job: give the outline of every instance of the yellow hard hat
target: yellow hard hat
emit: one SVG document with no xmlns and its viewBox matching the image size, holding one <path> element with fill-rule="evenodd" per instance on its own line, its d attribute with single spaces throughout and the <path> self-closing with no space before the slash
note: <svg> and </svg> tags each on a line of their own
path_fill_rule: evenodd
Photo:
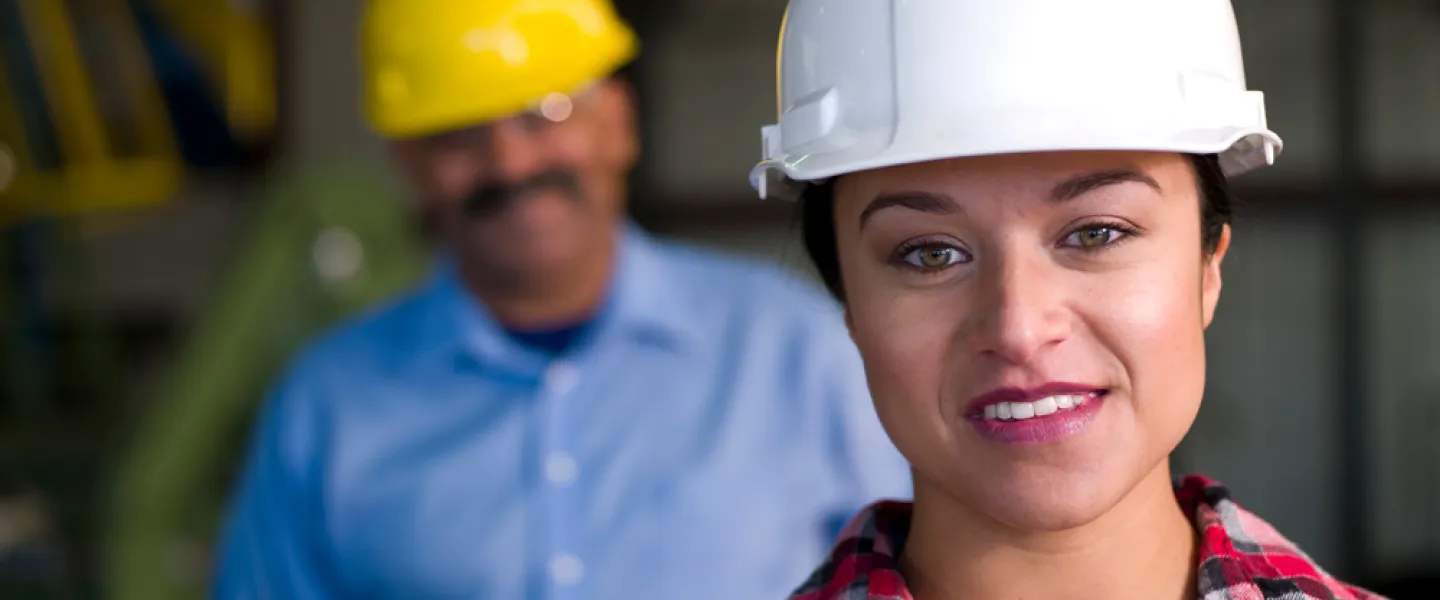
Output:
<svg viewBox="0 0 1440 600">
<path fill-rule="evenodd" d="M 468 127 L 523 112 L 553 93 L 571 93 L 586 84 L 604 78 L 634 57 L 638 45 L 633 31 L 620 19 L 608 0 L 370 0 L 362 28 L 362 58 L 365 75 L 365 109 L 372 128 L 391 138 L 408 138 Z"/>
</svg>

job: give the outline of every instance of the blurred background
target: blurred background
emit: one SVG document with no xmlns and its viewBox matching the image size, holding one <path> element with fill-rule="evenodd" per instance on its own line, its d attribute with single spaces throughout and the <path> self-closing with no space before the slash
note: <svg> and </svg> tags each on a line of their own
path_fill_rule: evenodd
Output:
<svg viewBox="0 0 1440 600">
<path fill-rule="evenodd" d="M 425 265 L 402 190 L 379 142 L 361 123 L 356 44 L 361 0 L 0 0 L 0 598 L 99 598 L 125 577 L 148 577 L 146 598 L 202 598 L 214 530 L 257 400 L 290 352 L 315 332 L 398 291 L 421 275 Z M 1245 177 L 1219 318 L 1210 331 L 1210 383 L 1198 423 L 1174 459 L 1180 468 L 1212 474 L 1338 575 L 1400 598 L 1434 598 L 1440 582 L 1440 3 L 1430 0 L 1236 0 L 1251 88 L 1266 91 L 1272 126 L 1287 142 L 1277 167 Z M 759 127 L 774 120 L 774 47 L 784 3 L 779 0 L 619 1 L 619 8 L 642 35 L 642 56 L 627 74 L 639 91 L 645 154 L 634 179 L 632 213 L 650 231 L 767 258 L 807 272 L 792 206 L 758 201 L 745 179 L 760 150 Z M 144 515 L 119 524 L 114 514 Z"/>
</svg>

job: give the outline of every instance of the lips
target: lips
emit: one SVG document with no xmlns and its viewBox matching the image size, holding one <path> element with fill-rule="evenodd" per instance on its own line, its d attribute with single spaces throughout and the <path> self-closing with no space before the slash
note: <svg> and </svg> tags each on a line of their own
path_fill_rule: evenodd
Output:
<svg viewBox="0 0 1440 600">
<path fill-rule="evenodd" d="M 1061 411 L 1076 410 L 1093 396 L 1089 394 L 1048 396 L 1032 402 L 1001 402 L 985 406 L 983 410 L 983 418 L 993 420 L 1023 420 L 1051 415 Z"/>
<path fill-rule="evenodd" d="M 1090 398 L 1104 395 L 1106 389 L 1099 386 L 1065 382 L 1050 382 L 1030 388 L 1006 387 L 993 390 L 976 397 L 969 402 L 965 409 L 966 416 L 976 418 L 984 417 L 989 406 L 996 406 L 997 413 L 1001 404 L 1012 405 L 1012 411 L 1014 405 L 1034 404 L 1039 401 L 1052 400 L 1056 403 L 1058 409 L 1063 397 L 1068 397 L 1072 407 L 1080 398 Z"/>
<path fill-rule="evenodd" d="M 1054 441 L 1079 433 L 1095 418 L 1107 390 L 1083 384 L 1063 383 L 1049 383 L 1033 388 L 1004 388 L 986 393 L 974 399 L 967 405 L 965 417 L 981 435 L 994 441 L 1005 443 L 1040 443 Z"/>
</svg>

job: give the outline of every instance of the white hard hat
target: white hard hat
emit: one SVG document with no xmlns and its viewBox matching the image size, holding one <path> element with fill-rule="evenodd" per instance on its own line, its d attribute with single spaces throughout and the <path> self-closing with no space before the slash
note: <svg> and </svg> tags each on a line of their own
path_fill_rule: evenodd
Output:
<svg viewBox="0 0 1440 600">
<path fill-rule="evenodd" d="M 779 123 L 762 128 L 763 159 L 751 172 L 751 182 L 764 198 L 770 170 L 792 181 L 815 181 L 850 172 L 939 159 L 1003 153 L 1073 150 L 1146 150 L 1219 155 L 1222 171 L 1232 176 L 1272 163 L 1283 142 L 1267 126 L 1262 92 L 1246 89 L 1240 42 L 1230 0 L 790 0 L 782 27 L 777 60 Z"/>
</svg>

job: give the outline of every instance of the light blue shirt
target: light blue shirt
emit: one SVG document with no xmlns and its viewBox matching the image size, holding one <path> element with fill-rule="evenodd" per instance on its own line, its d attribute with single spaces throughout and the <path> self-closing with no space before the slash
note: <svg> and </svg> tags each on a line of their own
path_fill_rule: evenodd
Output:
<svg viewBox="0 0 1440 600">
<path fill-rule="evenodd" d="M 879 426 L 865 386 L 863 367 L 833 301 L 779 269 L 659 241 L 627 229 L 610 298 L 595 325 L 558 359 L 515 343 L 445 270 L 416 294 L 338 329 L 304 352 L 263 409 L 225 529 L 215 592 L 220 599 L 383 598 L 387 599 L 746 600 L 786 597 L 822 559 L 840 524 L 869 502 L 880 497 L 910 498 L 910 470 Z"/>
</svg>

